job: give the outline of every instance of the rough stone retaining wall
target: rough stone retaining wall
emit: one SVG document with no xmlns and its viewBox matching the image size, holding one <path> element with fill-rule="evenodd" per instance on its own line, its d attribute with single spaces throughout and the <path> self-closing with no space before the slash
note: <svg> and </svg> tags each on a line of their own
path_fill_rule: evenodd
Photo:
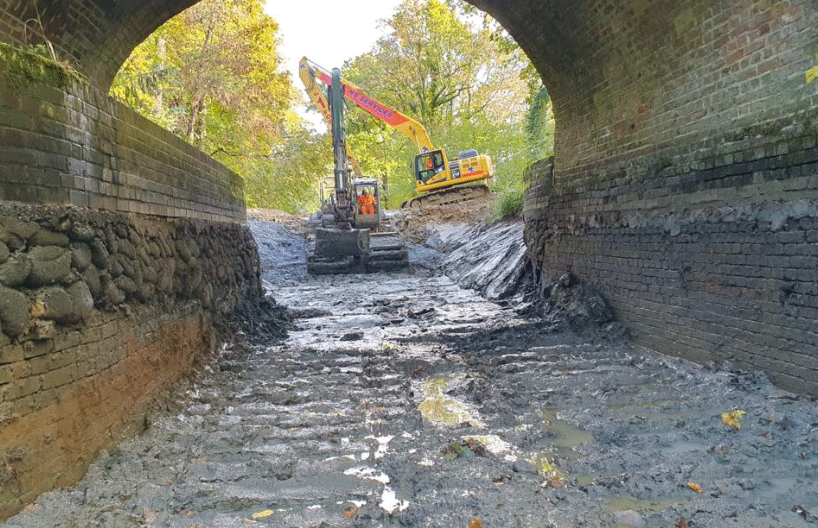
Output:
<svg viewBox="0 0 818 528">
<path fill-rule="evenodd" d="M 78 480 L 99 451 L 142 428 L 147 407 L 216 345 L 214 321 L 261 297 L 260 267 L 255 243 L 246 225 L 241 183 L 238 177 L 200 152 L 86 84 L 72 73 L 44 59 L 0 47 L 0 274 L 0 519 L 17 512 L 42 492 Z"/>
<path fill-rule="evenodd" d="M 191 366 L 194 360 L 210 353 L 215 342 L 212 317 L 233 312 L 241 303 L 260 297 L 260 267 L 255 244 L 246 226 L 186 219 L 168 220 L 63 207 L 35 207 L 6 204 L 0 211 L 0 434 L 0 516 L 16 512 L 42 491 L 80 478 L 96 452 L 141 427 L 146 405 Z"/>
</svg>

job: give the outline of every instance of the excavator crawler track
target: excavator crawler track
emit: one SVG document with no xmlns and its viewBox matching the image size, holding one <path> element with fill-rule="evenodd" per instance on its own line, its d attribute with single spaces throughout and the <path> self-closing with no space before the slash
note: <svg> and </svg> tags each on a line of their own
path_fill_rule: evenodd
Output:
<svg viewBox="0 0 818 528">
<path fill-rule="evenodd" d="M 374 232 L 369 234 L 369 251 L 358 255 L 348 255 L 336 257 L 320 257 L 316 255 L 314 240 L 308 242 L 307 270 L 312 275 L 368 273 L 382 271 L 395 271 L 405 268 L 409 265 L 408 252 L 404 243 L 396 232 Z"/>
<path fill-rule="evenodd" d="M 414 197 L 401 204 L 401 209 L 412 209 L 417 210 L 429 207 L 461 203 L 482 198 L 491 193 L 487 185 L 475 185 L 473 186 L 451 187 Z"/>
</svg>

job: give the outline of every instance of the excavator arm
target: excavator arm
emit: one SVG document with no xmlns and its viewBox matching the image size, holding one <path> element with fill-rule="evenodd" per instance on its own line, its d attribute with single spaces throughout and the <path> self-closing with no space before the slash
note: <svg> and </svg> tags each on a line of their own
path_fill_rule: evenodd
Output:
<svg viewBox="0 0 818 528">
<path fill-rule="evenodd" d="M 338 82 L 343 90 L 343 96 L 374 117 L 394 128 L 413 141 L 419 153 L 415 158 L 413 169 L 417 194 L 430 193 L 404 202 L 401 207 L 419 207 L 421 203 L 452 203 L 489 193 L 488 187 L 484 185 L 459 189 L 464 184 L 490 179 L 495 174 L 490 157 L 473 150 L 464 151 L 455 159 L 449 160 L 446 151 L 434 147 L 425 128 L 419 122 L 367 95 L 362 89 L 345 79 L 336 77 L 332 74 L 303 56 L 299 65 L 299 74 L 311 98 L 324 116 L 328 123 L 332 123 L 332 114 L 323 93 L 320 83 L 329 87 L 333 86 L 333 81 Z"/>
<path fill-rule="evenodd" d="M 433 145 L 425 128 L 422 124 L 408 116 L 383 104 L 367 95 L 364 91 L 346 79 L 342 79 L 341 83 L 344 90 L 344 97 L 374 117 L 388 124 L 412 140 L 415 144 L 419 152 L 428 152 L 436 150 Z M 332 81 L 331 73 L 303 57 L 299 64 L 299 74 L 306 88 L 308 93 L 327 121 L 332 122 L 325 98 L 322 104 L 317 101 L 324 95 L 317 81 L 331 87 Z"/>
<path fill-rule="evenodd" d="M 309 67 L 306 63 L 306 58 L 301 60 L 299 71 L 299 75 L 310 98 L 324 118 L 329 127 L 332 122 L 331 113 L 324 89 L 319 85 L 315 76 L 310 72 Z M 357 177 L 362 177 L 362 171 L 359 164 L 352 154 L 347 144 L 346 147 L 346 152 L 348 160 L 352 168 L 353 174 Z M 331 75 L 330 75 L 327 86 L 331 85 Z"/>
</svg>

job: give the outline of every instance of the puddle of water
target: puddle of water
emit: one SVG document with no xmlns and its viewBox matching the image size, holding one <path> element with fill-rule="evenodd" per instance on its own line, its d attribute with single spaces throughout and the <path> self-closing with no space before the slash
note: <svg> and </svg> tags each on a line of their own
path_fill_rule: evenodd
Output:
<svg viewBox="0 0 818 528">
<path fill-rule="evenodd" d="M 553 446 L 560 456 L 571 459 L 576 459 L 578 456 L 574 448 L 586 443 L 592 442 L 594 438 L 590 433 L 565 421 L 558 418 L 556 410 L 542 410 L 538 413 L 543 422 L 543 428 L 550 434 L 549 443 Z"/>
<path fill-rule="evenodd" d="M 573 474 L 572 477 L 575 481 L 578 487 L 583 486 L 588 486 L 592 485 L 595 481 L 596 477 L 590 474 Z"/>
<path fill-rule="evenodd" d="M 418 407 L 422 415 L 431 422 L 442 425 L 456 425 L 467 421 L 476 427 L 484 427 L 483 422 L 479 419 L 477 411 L 467 404 L 450 396 L 445 393 L 464 378 L 460 376 L 448 378 L 432 378 L 425 381 L 418 390 L 423 396 L 423 400 Z"/>
</svg>

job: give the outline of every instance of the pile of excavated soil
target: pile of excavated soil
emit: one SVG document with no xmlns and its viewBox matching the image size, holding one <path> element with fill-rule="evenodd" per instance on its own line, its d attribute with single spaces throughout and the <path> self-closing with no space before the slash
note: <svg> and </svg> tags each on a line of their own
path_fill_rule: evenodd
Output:
<svg viewBox="0 0 818 528">
<path fill-rule="evenodd" d="M 294 215 L 279 210 L 260 208 L 253 208 L 246 211 L 248 221 L 255 221 L 272 222 L 285 225 L 290 228 L 297 231 L 301 231 L 306 222 L 302 217 Z"/>
<path fill-rule="evenodd" d="M 452 224 L 475 225 L 481 223 L 485 218 L 493 203 L 494 197 L 489 194 L 472 200 L 448 205 L 428 206 L 421 209 L 403 209 L 396 211 L 390 215 L 391 225 L 409 242 L 423 244 L 430 235 L 433 227 L 442 224 Z"/>
</svg>

